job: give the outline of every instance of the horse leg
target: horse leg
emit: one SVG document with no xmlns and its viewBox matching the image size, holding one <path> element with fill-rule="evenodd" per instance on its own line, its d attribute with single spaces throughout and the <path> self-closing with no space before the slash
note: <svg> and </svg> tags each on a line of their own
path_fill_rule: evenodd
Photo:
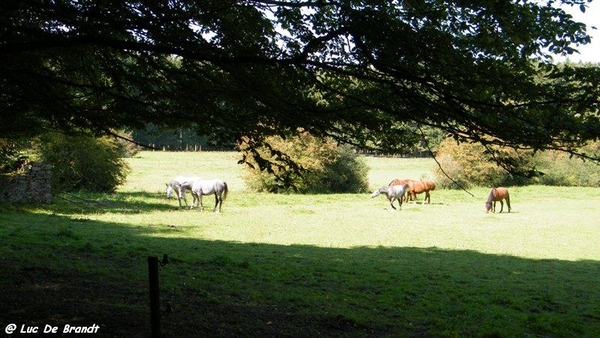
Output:
<svg viewBox="0 0 600 338">
<path fill-rule="evenodd" d="M 181 199 L 183 199 L 186 207 L 188 206 L 185 193 L 185 188 L 182 188 L 181 185 L 178 185 L 177 187 L 177 191 L 180 203 L 180 209 L 181 207 Z"/>
<path fill-rule="evenodd" d="M 194 206 L 197 206 L 197 195 L 192 191 L 191 193 L 193 198 L 192 205 L 190 207 L 191 210 Z"/>
<path fill-rule="evenodd" d="M 198 195 L 198 199 L 200 206 L 200 211 L 204 211 L 203 203 L 202 198 L 202 193 L 199 193 Z"/>
<path fill-rule="evenodd" d="M 214 213 L 217 209 L 218 204 L 219 206 L 219 194 L 215 192 L 215 205 L 213 209 L 213 211 Z M 219 207 L 219 211 L 220 213 L 220 209 Z"/>
<path fill-rule="evenodd" d="M 224 194 L 226 193 L 222 192 L 219 196 L 219 212 L 221 212 L 222 204 L 224 200 Z"/>
<path fill-rule="evenodd" d="M 198 201 L 197 194 L 193 191 L 191 191 L 191 192 L 193 199 L 192 203 L 190 207 L 190 210 L 194 208 L 194 207 L 198 207 Z"/>
<path fill-rule="evenodd" d="M 500 213 L 502 213 L 503 209 L 503 203 L 504 205 L 503 200 L 500 200 L 501 208 Z"/>
<path fill-rule="evenodd" d="M 396 210 L 396 209 L 393 203 L 395 199 L 396 198 L 392 198 L 391 200 L 390 198 L 390 204 L 393 209 Z"/>
<path fill-rule="evenodd" d="M 493 201 L 492 208 L 492 212 L 495 213 L 495 211 L 496 201 Z"/>
<path fill-rule="evenodd" d="M 180 210 L 182 207 L 181 199 L 182 199 L 181 195 L 178 191 L 177 193 L 177 197 L 179 205 Z"/>
<path fill-rule="evenodd" d="M 427 202 L 425 203 L 430 204 L 430 195 L 429 191 L 426 191 L 425 194 L 425 198 L 424 203 Z"/>
<path fill-rule="evenodd" d="M 510 213 L 511 209 L 510 202 L 510 197 L 508 193 L 507 192 L 506 201 L 508 209 L 508 213 Z"/>
</svg>

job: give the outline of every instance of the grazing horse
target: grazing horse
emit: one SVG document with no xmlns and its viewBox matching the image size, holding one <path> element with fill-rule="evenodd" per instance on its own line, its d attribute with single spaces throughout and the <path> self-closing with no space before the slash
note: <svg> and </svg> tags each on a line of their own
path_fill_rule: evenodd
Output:
<svg viewBox="0 0 600 338">
<path fill-rule="evenodd" d="M 371 196 L 373 198 L 378 196 L 381 194 L 385 194 L 390 203 L 393 209 L 396 209 L 394 205 L 394 201 L 398 199 L 399 208 L 401 208 L 403 201 L 403 197 L 405 193 L 408 188 L 408 183 L 403 185 L 396 185 L 383 187 L 375 190 Z"/>
<path fill-rule="evenodd" d="M 186 206 L 188 206 L 187 201 L 185 195 L 185 190 L 189 190 L 191 191 L 193 183 L 202 178 L 195 176 L 188 177 L 180 176 L 176 176 L 171 182 L 166 184 L 166 193 L 167 199 L 170 199 L 173 192 L 175 192 L 179 203 L 179 207 L 182 208 L 181 199 L 183 199 Z M 193 194 L 193 199 L 192 206 L 195 201 L 195 197 Z"/>
<path fill-rule="evenodd" d="M 501 187 L 493 188 L 491 191 L 485 204 L 486 206 L 486 213 L 491 210 L 495 214 L 495 206 L 497 201 L 500 201 L 501 207 L 500 214 L 503 209 L 503 200 L 506 200 L 509 214 L 511 209 L 510 202 L 510 197 L 508 189 Z"/>
<path fill-rule="evenodd" d="M 217 211 L 217 205 L 219 213 L 223 202 L 226 198 L 228 193 L 228 188 L 227 183 L 223 181 L 218 179 L 208 180 L 204 180 L 200 179 L 195 181 L 192 187 L 192 193 L 197 200 L 199 205 L 201 209 L 200 210 L 204 210 L 202 199 L 202 195 L 208 195 L 215 194 L 215 206 L 213 211 Z"/>
<path fill-rule="evenodd" d="M 418 194 L 425 193 L 425 197 L 424 202 L 430 204 L 430 191 L 434 190 L 436 186 L 434 182 L 427 180 L 421 180 L 419 181 L 412 181 L 408 183 L 409 187 L 408 192 L 411 201 L 416 201 L 417 197 L 415 196 Z"/>
</svg>

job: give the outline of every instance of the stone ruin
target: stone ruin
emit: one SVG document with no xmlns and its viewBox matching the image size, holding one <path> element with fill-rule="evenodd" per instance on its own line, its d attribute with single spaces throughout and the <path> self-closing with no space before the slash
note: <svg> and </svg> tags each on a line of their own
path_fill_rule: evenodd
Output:
<svg viewBox="0 0 600 338">
<path fill-rule="evenodd" d="M 0 175 L 0 201 L 4 201 L 22 203 L 44 203 L 48 204 L 52 202 L 51 186 L 52 176 L 52 166 L 47 164 L 33 163 L 24 167 L 21 171 L 14 173 L 4 175 Z"/>
</svg>

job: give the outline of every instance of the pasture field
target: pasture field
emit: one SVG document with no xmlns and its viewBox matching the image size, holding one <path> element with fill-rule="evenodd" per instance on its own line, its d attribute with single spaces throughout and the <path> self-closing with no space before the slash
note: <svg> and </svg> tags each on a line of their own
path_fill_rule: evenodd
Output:
<svg viewBox="0 0 600 338">
<path fill-rule="evenodd" d="M 163 309 L 162 330 L 168 337 L 298 336 L 351 337 L 600 337 L 600 188 L 572 188 L 539 186 L 511 187 L 512 213 L 485 214 L 484 204 L 490 187 L 469 189 L 474 196 L 459 190 L 433 190 L 430 205 L 407 203 L 397 212 L 382 196 L 372 199 L 369 194 L 296 195 L 274 195 L 246 191 L 238 153 L 229 152 L 142 152 L 128 161 L 133 169 L 126 184 L 114 194 L 62 194 L 50 205 L 0 204 L 0 331 L 10 324 L 35 326 L 100 325 L 100 336 L 138 337 L 149 336 L 150 319 L 148 302 L 147 257 L 168 254 L 170 263 L 160 268 L 161 304 Z M 164 199 L 165 183 L 178 174 L 225 179 L 231 189 L 221 213 L 177 209 L 177 201 Z M 386 185 L 393 179 L 431 177 L 435 163 L 429 159 L 413 159 L 368 157 L 371 189 Z M 203 198 L 208 211 L 213 207 L 214 197 Z"/>
</svg>

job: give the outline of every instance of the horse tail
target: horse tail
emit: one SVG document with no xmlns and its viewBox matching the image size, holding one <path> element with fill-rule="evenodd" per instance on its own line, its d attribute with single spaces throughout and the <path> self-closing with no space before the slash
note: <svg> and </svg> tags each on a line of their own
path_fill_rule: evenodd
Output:
<svg viewBox="0 0 600 338">
<path fill-rule="evenodd" d="M 223 190 L 222 200 L 225 200 L 227 198 L 228 192 L 228 186 L 226 182 L 223 182 L 224 192 Z"/>
<path fill-rule="evenodd" d="M 508 190 L 506 190 L 506 200 L 508 208 L 508 212 L 512 211 L 511 210 L 510 199 L 510 195 Z"/>
</svg>

